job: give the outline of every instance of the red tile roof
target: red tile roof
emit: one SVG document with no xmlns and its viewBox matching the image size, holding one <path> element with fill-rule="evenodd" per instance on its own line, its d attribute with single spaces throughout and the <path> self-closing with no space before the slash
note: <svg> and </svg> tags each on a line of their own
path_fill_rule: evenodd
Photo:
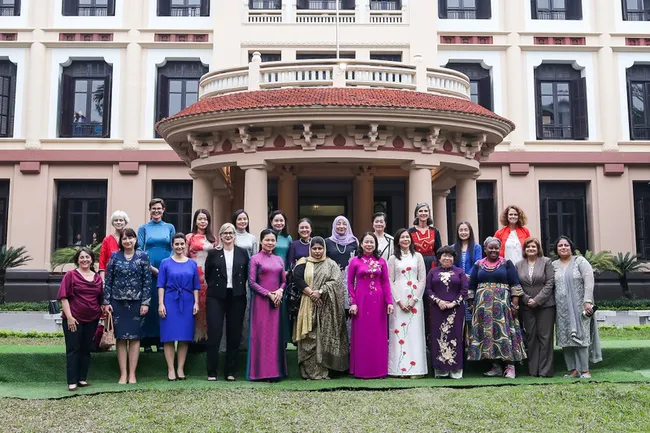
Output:
<svg viewBox="0 0 650 433">
<path fill-rule="evenodd" d="M 514 129 L 514 124 L 510 121 L 473 102 L 457 98 L 404 90 L 356 88 L 286 88 L 288 89 L 264 90 L 235 93 L 203 99 L 171 117 L 161 120 L 157 125 L 175 119 L 204 114 L 237 110 L 246 110 L 272 108 L 327 106 L 368 107 L 380 107 L 431 110 L 469 114 L 483 116 L 502 121 Z"/>
</svg>

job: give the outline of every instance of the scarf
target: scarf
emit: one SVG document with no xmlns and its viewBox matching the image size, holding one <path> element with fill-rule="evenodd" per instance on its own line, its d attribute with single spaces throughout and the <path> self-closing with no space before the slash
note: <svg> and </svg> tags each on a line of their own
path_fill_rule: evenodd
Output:
<svg viewBox="0 0 650 433">
<path fill-rule="evenodd" d="M 342 216 L 337 216 L 334 220 L 332 226 L 332 235 L 328 238 L 335 243 L 342 246 L 346 246 L 356 241 L 358 242 L 357 238 L 353 234 L 349 221 L 346 217 Z M 336 230 L 336 226 L 339 220 L 344 220 L 347 224 L 347 228 L 345 234 L 343 235 L 338 234 Z"/>
<path fill-rule="evenodd" d="M 308 333 L 313 330 L 313 302 L 309 296 L 303 293 L 301 297 L 300 305 L 293 336 L 293 341 L 298 341 L 306 337 Z M 314 276 L 316 264 L 324 262 L 327 258 L 326 253 L 326 248 L 323 242 L 318 241 L 317 243 L 322 245 L 324 249 L 322 257 L 319 259 L 313 258 L 311 250 L 313 238 L 309 245 L 309 256 L 306 258 L 301 258 L 296 265 L 305 264 L 304 280 L 308 287 L 313 288 Z"/>
<path fill-rule="evenodd" d="M 566 300 L 568 307 L 569 315 L 568 315 L 571 338 L 577 343 L 581 345 L 583 344 L 584 336 L 583 330 L 580 324 L 580 316 L 582 312 L 576 307 L 575 288 L 573 274 L 575 262 L 575 258 L 573 256 L 571 260 L 565 268 L 564 277 L 567 290 L 566 291 Z"/>
</svg>

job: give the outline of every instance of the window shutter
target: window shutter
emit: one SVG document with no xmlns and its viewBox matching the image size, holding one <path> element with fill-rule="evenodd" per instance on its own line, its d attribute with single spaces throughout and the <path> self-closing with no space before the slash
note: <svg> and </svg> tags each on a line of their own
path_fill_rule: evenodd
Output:
<svg viewBox="0 0 650 433">
<path fill-rule="evenodd" d="M 15 0 L 14 5 L 14 16 L 20 16 L 21 12 L 21 0 Z"/>
<path fill-rule="evenodd" d="M 171 1 L 169 0 L 158 0 L 158 6 L 157 15 L 160 16 L 171 16 Z"/>
<path fill-rule="evenodd" d="M 480 19 L 491 19 L 491 0 L 477 0 L 476 6 L 477 8 L 477 18 Z"/>
<path fill-rule="evenodd" d="M 493 110 L 492 105 L 492 95 L 491 82 L 491 78 L 488 74 L 488 76 L 481 78 L 478 82 L 478 96 L 479 104 L 484 107 L 490 110 Z"/>
<path fill-rule="evenodd" d="M 15 117 L 16 88 L 17 78 L 17 65 L 11 63 L 10 68 L 9 99 L 9 108 L 8 106 L 9 114 L 8 119 L 9 123 L 7 129 L 8 137 L 13 137 Z"/>
<path fill-rule="evenodd" d="M 157 103 L 156 117 L 156 121 L 162 120 L 164 118 L 168 116 L 169 98 L 169 78 L 164 75 L 159 75 L 158 80 Z"/>
<path fill-rule="evenodd" d="M 308 0 L 297 0 L 297 9 L 308 9 Z"/>
<path fill-rule="evenodd" d="M 582 9 L 582 0 L 568 0 L 566 4 L 567 10 L 567 20 L 583 20 Z"/>
<path fill-rule="evenodd" d="M 625 21 L 629 20 L 628 19 L 627 0 L 621 0 L 622 12 L 622 19 Z"/>
<path fill-rule="evenodd" d="M 78 14 L 78 5 L 76 0 L 63 0 L 63 9 L 62 14 L 65 16 L 77 16 Z"/>
<path fill-rule="evenodd" d="M 530 5 L 531 3 L 531 18 L 533 19 L 537 19 L 537 0 L 531 0 Z"/>
<path fill-rule="evenodd" d="M 63 74 L 62 76 L 60 94 L 60 101 L 59 105 L 60 109 L 59 118 L 59 137 L 72 137 L 72 128 L 74 105 L 74 80 L 70 75 Z"/>
<path fill-rule="evenodd" d="M 628 118 L 630 137 L 631 141 L 636 139 L 635 129 L 634 126 L 633 101 L 633 96 L 632 83 L 630 77 L 630 71 L 628 68 L 626 75 L 626 84 L 628 95 L 627 94 L 628 110 Z"/>
<path fill-rule="evenodd" d="M 110 16 L 115 16 L 115 1 L 117 0 L 109 0 L 108 2 L 107 15 Z"/>
<path fill-rule="evenodd" d="M 586 78 L 579 78 L 571 82 L 571 112 L 573 131 L 573 139 L 578 140 L 585 140 L 588 136 L 588 124 L 587 107 L 586 84 Z"/>
<path fill-rule="evenodd" d="M 200 16 L 206 17 L 210 16 L 210 0 L 201 0 Z"/>
<path fill-rule="evenodd" d="M 111 116 L 112 76 L 110 72 L 104 79 L 104 87 L 103 110 L 103 117 L 102 121 L 103 123 L 102 138 L 110 138 Z"/>
<path fill-rule="evenodd" d="M 549 204 L 548 206 L 549 198 L 544 196 L 541 201 L 540 218 L 542 237 L 541 241 L 542 241 L 543 248 L 549 256 L 552 252 L 551 249 L 552 247 L 550 237 L 549 212 Z M 541 195 L 547 192 L 542 190 L 542 188 L 540 188 L 540 195 Z"/>
<path fill-rule="evenodd" d="M 538 78 L 535 76 L 535 104 L 536 110 L 535 108 L 536 124 L 536 136 L 538 140 L 544 140 L 543 127 L 543 121 L 542 123 L 543 116 L 541 98 L 541 84 Z"/>
<path fill-rule="evenodd" d="M 447 19 L 447 0 L 438 0 L 439 18 L 442 19 Z"/>
<path fill-rule="evenodd" d="M 646 197 L 637 198 L 635 193 L 634 213 L 635 215 L 635 228 L 636 238 L 637 252 L 642 258 L 647 259 L 649 255 L 648 254 L 650 239 L 646 241 L 645 224 L 645 215 L 644 213 L 645 205 L 644 201 L 649 199 Z"/>
<path fill-rule="evenodd" d="M 346 10 L 354 10 L 355 8 L 355 0 L 342 0 L 342 5 L 341 9 Z"/>
</svg>

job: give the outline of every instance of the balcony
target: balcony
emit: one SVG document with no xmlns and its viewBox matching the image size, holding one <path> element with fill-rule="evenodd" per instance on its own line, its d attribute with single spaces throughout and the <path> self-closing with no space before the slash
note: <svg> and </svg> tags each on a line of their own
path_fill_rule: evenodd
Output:
<svg viewBox="0 0 650 433">
<path fill-rule="evenodd" d="M 570 126 L 544 125 L 543 126 L 543 139 L 549 139 L 568 140 L 573 139 L 572 130 Z"/>
<path fill-rule="evenodd" d="M 402 9 L 401 1 L 379 0 L 371 0 L 370 5 L 370 11 L 397 11 Z"/>
<path fill-rule="evenodd" d="M 319 11 L 324 10 L 336 10 L 336 0 L 308 0 L 303 2 L 298 2 L 297 6 L 298 10 L 315 10 Z M 354 10 L 354 3 L 345 2 L 342 0 L 338 1 L 339 6 L 339 10 Z"/>
<path fill-rule="evenodd" d="M 477 19 L 477 14 L 476 9 L 449 9 L 447 13 L 447 19 Z"/>
<path fill-rule="evenodd" d="M 281 10 L 282 6 L 282 0 L 249 0 L 249 10 Z"/>
<path fill-rule="evenodd" d="M 103 137 L 103 126 L 102 122 L 76 122 L 72 124 L 71 130 L 72 132 L 72 137 Z"/>
<path fill-rule="evenodd" d="M 470 84 L 466 76 L 450 69 L 442 68 L 428 68 L 405 64 L 396 64 L 392 62 L 345 60 L 309 60 L 289 62 L 276 62 L 269 64 L 256 62 L 254 54 L 253 60 L 249 65 L 210 72 L 202 77 L 200 84 L 200 99 L 204 98 L 249 90 L 259 90 L 283 88 L 318 87 L 357 87 L 411 90 L 470 100 Z"/>
<path fill-rule="evenodd" d="M 15 6 L 13 5 L 9 6 L 0 6 L 0 16 L 15 16 Z"/>
<path fill-rule="evenodd" d="M 536 19 L 541 20 L 566 20 L 566 11 L 562 10 L 538 10 L 536 14 Z"/>
<path fill-rule="evenodd" d="M 170 16 L 177 17 L 197 17 L 201 16 L 201 8 L 198 6 L 192 6 L 190 7 L 171 7 L 170 12 Z"/>
<path fill-rule="evenodd" d="M 628 9 L 627 14 L 627 21 L 650 21 L 650 10 L 642 11 L 629 11 Z"/>
<path fill-rule="evenodd" d="M 79 7 L 78 10 L 78 16 L 107 16 L 108 11 L 107 8 L 103 7 Z"/>
</svg>

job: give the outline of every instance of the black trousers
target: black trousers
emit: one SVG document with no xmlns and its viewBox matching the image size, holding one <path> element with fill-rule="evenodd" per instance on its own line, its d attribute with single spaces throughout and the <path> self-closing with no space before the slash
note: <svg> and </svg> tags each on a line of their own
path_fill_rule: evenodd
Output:
<svg viewBox="0 0 650 433">
<path fill-rule="evenodd" d="M 88 373 L 90 359 L 93 346 L 93 341 L 99 319 L 90 322 L 82 323 L 78 323 L 76 332 L 71 332 L 68 328 L 68 321 L 64 317 L 63 322 L 63 327 L 66 349 L 66 362 L 67 380 L 69 385 L 75 385 L 80 381 L 86 381 Z"/>
<path fill-rule="evenodd" d="M 226 362 L 224 372 L 224 377 L 231 376 L 235 376 L 237 372 L 237 361 L 242 330 L 244 317 L 247 304 L 247 299 L 245 295 L 239 296 L 233 296 L 232 291 L 229 290 L 226 298 L 222 299 L 207 297 L 206 302 L 207 330 L 208 335 L 207 348 L 207 372 L 209 377 L 217 377 L 219 357 L 219 349 L 223 333 L 224 317 L 226 325 Z"/>
</svg>

